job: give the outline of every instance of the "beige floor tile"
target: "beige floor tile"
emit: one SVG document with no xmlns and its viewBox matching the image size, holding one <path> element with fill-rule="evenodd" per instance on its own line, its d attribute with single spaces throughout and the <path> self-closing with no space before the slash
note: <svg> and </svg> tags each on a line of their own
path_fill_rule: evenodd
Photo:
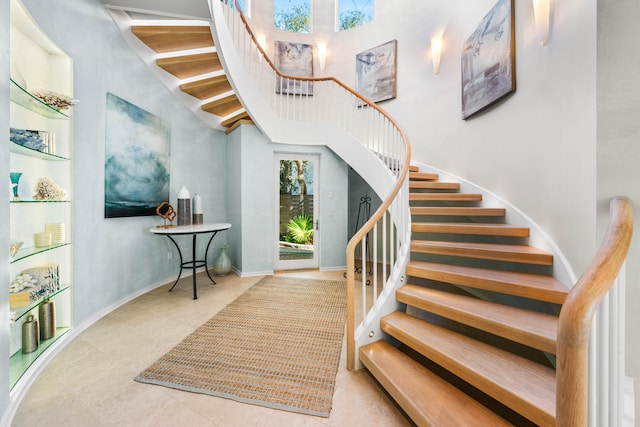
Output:
<svg viewBox="0 0 640 427">
<path fill-rule="evenodd" d="M 168 293 L 170 284 L 151 291 L 111 312 L 79 335 L 51 361 L 36 380 L 18 409 L 13 425 L 18 427 L 59 426 L 125 426 L 256 427 L 300 426 L 305 427 L 338 426 L 410 426 L 401 413 L 365 372 L 346 372 L 344 348 L 337 377 L 332 411 L 329 418 L 303 415 L 201 394 L 187 392 L 135 382 L 134 377 L 259 280 L 261 276 L 241 278 L 235 275 L 215 278 L 217 286 L 208 286 L 209 279 L 202 272 L 198 277 L 198 300 L 192 298 L 191 277 L 182 278 L 174 290 Z M 342 271 L 322 272 L 312 270 L 286 273 L 295 277 L 312 277 L 333 280 L 344 280 Z"/>
</svg>

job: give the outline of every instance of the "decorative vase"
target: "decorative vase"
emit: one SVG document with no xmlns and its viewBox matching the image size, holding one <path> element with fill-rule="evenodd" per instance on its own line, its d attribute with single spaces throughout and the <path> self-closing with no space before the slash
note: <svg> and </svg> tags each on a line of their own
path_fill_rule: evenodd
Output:
<svg viewBox="0 0 640 427">
<path fill-rule="evenodd" d="M 224 276 L 228 274 L 231 270 L 232 264 L 231 266 L 231 261 L 227 254 L 228 246 L 225 245 L 220 247 L 220 254 L 213 268 L 214 274 L 217 276 Z"/>
<path fill-rule="evenodd" d="M 26 320 L 22 326 L 22 352 L 26 354 L 34 351 L 38 349 L 39 343 L 39 335 L 38 322 L 33 315 L 28 315 Z"/>
<path fill-rule="evenodd" d="M 201 196 L 197 193 L 196 193 L 193 198 L 193 202 L 192 206 L 193 216 L 192 214 L 193 220 L 193 224 L 203 224 L 203 220 L 202 201 Z"/>
<path fill-rule="evenodd" d="M 192 221 L 191 212 L 191 202 L 189 190 L 183 185 L 178 193 L 178 204 L 177 225 L 191 225 Z"/>
<path fill-rule="evenodd" d="M 55 334 L 56 330 L 56 326 L 55 305 L 53 300 L 49 300 L 42 303 L 39 308 L 40 340 L 46 340 L 52 338 Z"/>
<path fill-rule="evenodd" d="M 18 172 L 10 172 L 10 176 L 13 192 L 13 199 L 11 199 L 15 201 L 19 200 L 18 185 L 19 181 L 21 177 L 22 173 Z"/>
</svg>

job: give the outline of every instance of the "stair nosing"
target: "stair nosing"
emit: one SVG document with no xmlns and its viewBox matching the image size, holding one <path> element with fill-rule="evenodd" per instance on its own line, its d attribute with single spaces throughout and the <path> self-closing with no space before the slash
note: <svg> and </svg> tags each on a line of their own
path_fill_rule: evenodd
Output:
<svg viewBox="0 0 640 427">
<path fill-rule="evenodd" d="M 400 302 L 438 315 L 472 327 L 551 354 L 556 354 L 557 334 L 557 317 L 552 315 L 540 313 L 476 298 L 423 287 L 411 284 L 407 284 L 396 291 L 396 300 Z M 528 320 L 522 323 L 523 318 Z"/>
<path fill-rule="evenodd" d="M 443 192 L 437 193 L 411 192 L 409 192 L 409 201 L 462 201 L 481 201 L 483 197 L 482 198 L 482 194 L 476 193 L 449 193 Z"/>
<path fill-rule="evenodd" d="M 521 227 L 508 224 L 494 223 L 472 223 L 450 222 L 412 222 L 411 228 L 412 232 L 421 233 L 444 234 L 459 234 L 482 235 L 514 237 L 529 237 L 531 230 L 527 227 Z"/>
<path fill-rule="evenodd" d="M 395 312 L 381 319 L 381 328 L 387 333 L 474 386 L 532 421 L 546 425 L 555 425 L 555 372 L 551 369 L 512 354 L 500 349 L 400 312 Z M 448 350 L 444 341 L 450 339 L 455 342 L 456 350 Z M 517 388 L 513 382 L 513 378 L 527 378 Z M 527 398 L 522 396 L 523 392 L 527 392 Z M 528 393 L 535 389 L 537 393 Z M 407 330 L 408 325 L 413 331 Z M 517 359 L 517 365 L 513 365 Z"/>
<path fill-rule="evenodd" d="M 459 266 L 421 261 L 410 261 L 407 265 L 407 275 L 458 285 L 498 292 L 552 303 L 563 304 L 570 290 L 563 284 L 551 276 L 506 271 L 490 270 L 474 267 Z"/>
<path fill-rule="evenodd" d="M 467 258 L 482 259 L 538 265 L 553 265 L 553 254 L 527 245 L 512 245 L 493 243 L 460 242 L 446 241 L 415 240 L 411 240 L 411 252 L 463 257 Z"/>
<path fill-rule="evenodd" d="M 475 216 L 490 217 L 505 217 L 505 208 L 492 208 L 473 206 L 464 207 L 456 206 L 411 206 L 410 210 L 411 216 L 454 216 L 471 217 Z"/>
<path fill-rule="evenodd" d="M 507 426 L 512 425 L 493 412 L 404 353 L 384 341 L 378 341 L 359 348 L 359 357 L 363 364 L 407 414 L 417 425 L 435 425 L 438 421 L 455 419 L 458 426 L 462 421 L 466 425 L 478 427 L 487 425 L 496 426 Z M 448 405 L 431 405 L 427 399 L 419 398 L 412 398 L 411 394 L 418 390 L 422 396 L 432 393 L 438 396 L 446 396 Z M 403 367 L 401 372 L 395 372 L 390 367 L 395 365 Z"/>
</svg>

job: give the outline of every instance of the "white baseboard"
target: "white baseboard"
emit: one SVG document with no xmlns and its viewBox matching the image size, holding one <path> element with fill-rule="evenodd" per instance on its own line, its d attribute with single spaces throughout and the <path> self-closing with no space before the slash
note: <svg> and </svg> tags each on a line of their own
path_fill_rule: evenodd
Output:
<svg viewBox="0 0 640 427">
<path fill-rule="evenodd" d="M 623 400 L 624 398 L 623 409 L 623 427 L 635 427 L 635 398 L 634 381 L 633 377 L 627 376 L 626 375 L 624 385 L 624 393 Z"/>
</svg>

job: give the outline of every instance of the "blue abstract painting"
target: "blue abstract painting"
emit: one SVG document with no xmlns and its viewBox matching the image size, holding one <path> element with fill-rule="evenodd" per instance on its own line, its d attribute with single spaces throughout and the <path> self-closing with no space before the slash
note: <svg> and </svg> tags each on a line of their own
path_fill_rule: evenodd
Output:
<svg viewBox="0 0 640 427">
<path fill-rule="evenodd" d="M 170 184 L 170 126 L 168 122 L 110 93 L 107 93 L 106 106 L 105 182 L 105 218 L 155 215 L 155 209 L 161 202 L 169 200 Z"/>
</svg>

